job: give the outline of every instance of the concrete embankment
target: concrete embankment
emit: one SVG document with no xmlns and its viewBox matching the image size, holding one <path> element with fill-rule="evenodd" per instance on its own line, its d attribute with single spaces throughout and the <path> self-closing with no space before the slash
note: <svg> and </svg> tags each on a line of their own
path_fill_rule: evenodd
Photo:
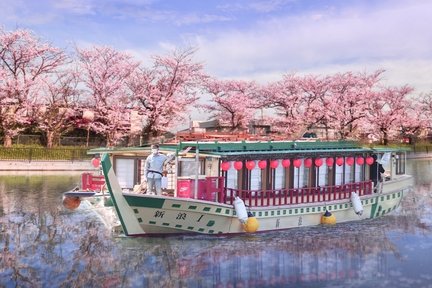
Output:
<svg viewBox="0 0 432 288">
<path fill-rule="evenodd" d="M 420 152 L 416 153 L 412 152 L 413 153 L 408 153 L 407 155 L 407 159 L 432 159 L 432 153 L 424 153 Z"/>
<path fill-rule="evenodd" d="M 93 167 L 90 161 L 86 160 L 87 161 L 30 161 L 0 161 L 0 171 L 91 171 L 98 170 Z"/>
</svg>

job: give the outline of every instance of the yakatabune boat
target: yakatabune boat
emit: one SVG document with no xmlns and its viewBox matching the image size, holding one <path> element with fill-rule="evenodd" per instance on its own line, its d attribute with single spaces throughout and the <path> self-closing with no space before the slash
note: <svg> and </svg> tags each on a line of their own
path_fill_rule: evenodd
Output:
<svg viewBox="0 0 432 288">
<path fill-rule="evenodd" d="M 131 236 L 155 235 L 178 233 L 228 234 L 260 232 L 331 223 L 345 222 L 378 217 L 389 213 L 399 206 L 403 197 L 412 188 L 413 178 L 405 174 L 406 152 L 394 149 L 374 149 L 364 148 L 353 142 L 307 142 L 293 141 L 243 142 L 188 142 L 160 145 L 160 153 L 176 153 L 177 157 L 166 167 L 168 184 L 162 195 L 150 195 L 134 190 L 143 178 L 145 158 L 150 154 L 150 147 L 107 149 L 96 149 L 91 152 L 103 154 L 101 163 L 106 184 L 125 234 Z M 380 164 L 384 165 L 385 173 L 382 182 L 372 180 Z"/>
</svg>

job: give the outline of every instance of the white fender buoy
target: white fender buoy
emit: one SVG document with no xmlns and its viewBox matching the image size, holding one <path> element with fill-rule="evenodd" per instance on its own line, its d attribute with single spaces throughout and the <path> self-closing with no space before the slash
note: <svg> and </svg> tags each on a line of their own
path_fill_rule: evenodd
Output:
<svg viewBox="0 0 432 288">
<path fill-rule="evenodd" d="M 361 216 L 363 212 L 363 207 L 360 198 L 357 193 L 353 192 L 351 192 L 351 200 L 353 207 L 354 210 L 357 215 Z"/>
<path fill-rule="evenodd" d="M 242 224 L 246 223 L 247 219 L 248 221 L 248 216 L 246 208 L 244 203 L 242 199 L 237 196 L 236 195 L 234 202 L 234 207 L 238 218 Z"/>
</svg>

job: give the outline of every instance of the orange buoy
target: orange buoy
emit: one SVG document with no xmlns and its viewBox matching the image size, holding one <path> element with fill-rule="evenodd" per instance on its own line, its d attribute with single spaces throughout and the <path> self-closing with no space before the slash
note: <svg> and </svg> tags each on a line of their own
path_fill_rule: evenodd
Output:
<svg viewBox="0 0 432 288">
<path fill-rule="evenodd" d="M 81 201 L 79 197 L 75 197 L 66 196 L 63 200 L 63 206 L 68 209 L 73 210 L 79 207 Z"/>
</svg>

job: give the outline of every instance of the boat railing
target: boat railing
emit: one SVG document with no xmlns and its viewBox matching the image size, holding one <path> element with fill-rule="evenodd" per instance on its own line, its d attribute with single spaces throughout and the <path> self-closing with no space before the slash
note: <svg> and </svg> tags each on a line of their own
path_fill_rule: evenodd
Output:
<svg viewBox="0 0 432 288">
<path fill-rule="evenodd" d="M 218 198 L 219 202 L 232 205 L 236 196 L 240 197 L 245 202 L 246 206 L 252 207 L 269 206 L 291 205 L 295 204 L 314 203 L 338 200 L 349 199 L 351 195 L 351 192 L 355 192 L 360 196 L 368 195 L 372 194 L 372 181 L 363 181 L 365 182 L 348 183 L 340 185 L 317 187 L 294 188 L 271 190 L 244 190 L 228 188 L 224 188 L 220 193 Z"/>
</svg>

